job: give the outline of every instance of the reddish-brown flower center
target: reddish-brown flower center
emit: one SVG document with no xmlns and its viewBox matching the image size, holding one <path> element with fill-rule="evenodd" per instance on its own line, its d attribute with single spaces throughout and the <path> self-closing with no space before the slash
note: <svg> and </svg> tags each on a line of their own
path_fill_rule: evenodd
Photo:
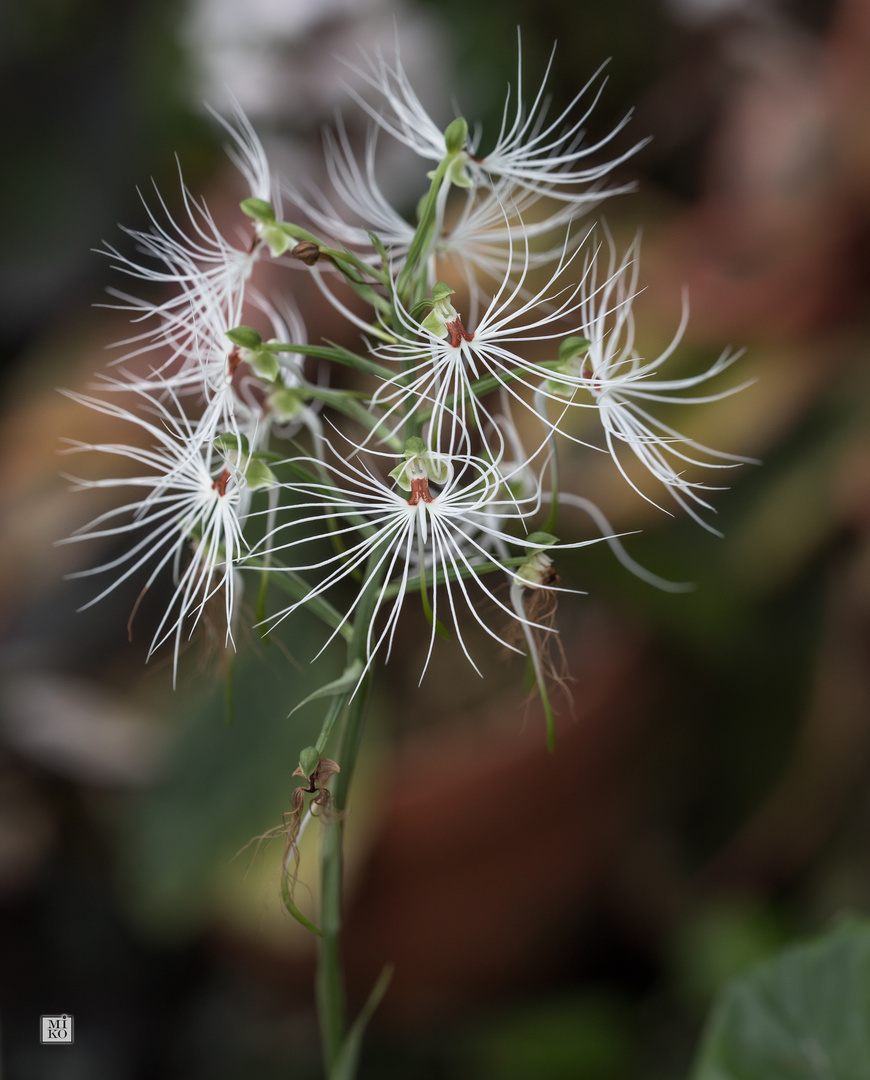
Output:
<svg viewBox="0 0 870 1080">
<path fill-rule="evenodd" d="M 450 335 L 450 344 L 453 348 L 458 347 L 463 340 L 470 341 L 474 339 L 474 333 L 471 333 L 465 329 L 459 317 L 445 324 Z"/>
<path fill-rule="evenodd" d="M 228 357 L 228 372 L 231 379 L 234 376 L 237 369 L 242 360 L 241 353 L 238 346 L 234 346 Z"/>
<path fill-rule="evenodd" d="M 416 506 L 421 501 L 428 503 L 432 503 L 434 499 L 429 490 L 428 485 L 428 480 L 426 477 L 411 479 L 411 497 L 408 501 L 410 506 Z"/>
<path fill-rule="evenodd" d="M 596 396 L 600 394 L 602 390 L 602 384 L 600 379 L 595 376 L 595 373 L 589 361 L 584 362 L 581 371 L 581 379 L 589 380 L 591 384 L 588 388 L 591 393 Z"/>
<path fill-rule="evenodd" d="M 219 496 L 224 497 L 226 494 L 227 485 L 231 477 L 229 469 L 225 468 L 214 481 L 212 487 L 218 492 Z"/>
</svg>

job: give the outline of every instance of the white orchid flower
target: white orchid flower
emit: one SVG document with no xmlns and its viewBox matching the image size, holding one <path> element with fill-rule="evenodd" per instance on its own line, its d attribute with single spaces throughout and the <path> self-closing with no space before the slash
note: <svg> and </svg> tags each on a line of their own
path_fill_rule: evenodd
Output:
<svg viewBox="0 0 870 1080">
<path fill-rule="evenodd" d="M 577 186 L 595 184 L 644 145 L 641 141 L 608 162 L 596 164 L 586 162 L 608 145 L 630 119 L 630 113 L 608 134 L 590 146 L 583 143 L 584 128 L 604 87 L 600 67 L 558 116 L 548 120 L 546 85 L 553 62 L 553 53 L 530 106 L 524 102 L 521 37 L 518 32 L 518 70 L 515 90 L 508 87 L 499 133 L 491 150 L 484 154 L 478 153 L 479 133 L 469 140 L 462 162 L 468 183 L 489 185 L 502 179 L 520 188 L 570 201 L 588 196 L 577 192 Z M 350 93 L 380 127 L 424 159 L 438 164 L 446 154 L 444 132 L 423 107 L 403 66 L 397 42 L 394 57 L 389 61 L 380 50 L 366 57 L 366 67 L 348 63 L 348 67 L 380 96 L 384 105 L 372 104 L 350 87 Z"/>
<path fill-rule="evenodd" d="M 714 379 L 743 354 L 726 349 L 708 369 L 693 375 L 668 379 L 659 378 L 660 369 L 670 359 L 682 339 L 688 319 L 688 301 L 684 293 L 681 321 L 670 344 L 652 360 L 643 359 L 635 348 L 635 323 L 632 306 L 637 294 L 639 235 L 618 263 L 613 237 L 606 232 L 609 260 L 601 285 L 596 257 L 589 257 L 581 286 L 581 318 L 574 332 L 580 336 L 575 356 L 569 346 L 566 361 L 546 380 L 547 396 L 557 393 L 574 405 L 596 408 L 601 422 L 608 451 L 625 480 L 647 501 L 655 502 L 642 491 L 622 461 L 622 450 L 629 449 L 645 468 L 695 521 L 718 536 L 718 531 L 702 518 L 697 508 L 713 509 L 699 492 L 715 489 L 685 473 L 700 468 L 728 468 L 754 460 L 706 447 L 655 417 L 649 410 L 650 404 L 693 404 L 716 401 L 743 390 L 751 381 L 704 395 L 687 396 L 681 393 Z"/>
<path fill-rule="evenodd" d="M 228 644 L 233 644 L 233 624 L 238 602 L 236 568 L 247 546 L 241 530 L 252 498 L 245 474 L 250 462 L 246 455 L 219 448 L 216 412 L 209 412 L 198 422 L 185 417 L 171 387 L 164 386 L 160 395 L 150 396 L 140 387 L 115 386 L 133 393 L 148 413 L 134 413 L 115 400 L 106 401 L 70 392 L 66 396 L 97 412 L 134 425 L 145 445 L 73 443 L 69 452 L 93 451 L 143 468 L 140 474 L 98 479 L 75 479 L 78 489 L 131 489 L 136 497 L 101 514 L 62 542 L 127 540 L 130 544 L 123 553 L 95 567 L 73 573 L 71 577 L 110 576 L 112 580 L 82 608 L 93 606 L 139 572 L 148 569 L 141 595 L 164 573 L 170 573 L 175 587 L 149 647 L 148 658 L 166 641 L 173 641 L 173 679 L 176 674 L 181 643 L 192 635 L 211 597 L 222 596 Z"/>
<path fill-rule="evenodd" d="M 465 453 L 443 454 L 428 450 L 422 440 L 414 439 L 388 479 L 369 459 L 387 458 L 395 464 L 395 455 L 375 454 L 358 446 L 340 452 L 330 445 L 327 452 L 334 464 L 308 458 L 294 459 L 293 464 L 321 476 L 322 480 L 296 480 L 281 486 L 298 498 L 286 520 L 272 529 L 252 555 L 280 556 L 284 570 L 322 572 L 307 597 L 274 614 L 269 623 L 277 625 L 305 603 L 367 567 L 381 577 L 374 615 L 366 633 L 368 665 L 382 647 L 388 659 L 407 593 L 420 590 L 431 626 L 423 674 L 428 666 L 441 621 L 451 624 L 466 658 L 479 674 L 461 628 L 465 609 L 486 634 L 513 651 L 522 651 L 501 636 L 478 610 L 476 601 L 485 600 L 510 620 L 518 619 L 515 611 L 488 582 L 487 575 L 501 564 L 493 552 L 493 542 L 525 552 L 535 546 L 527 540 L 528 521 L 541 507 L 540 487 L 515 495 L 511 490 L 512 473 L 503 473 L 500 461 L 487 461 Z M 323 541 L 338 540 L 342 550 L 320 558 Z M 361 594 L 347 606 L 341 625 L 352 618 Z M 299 559 L 287 553 L 313 546 L 311 558 Z M 383 625 L 377 624 L 377 612 L 387 611 Z M 580 547 L 597 541 L 585 541 L 567 546 Z M 280 573 L 282 568 L 274 564 L 271 573 Z M 506 531 L 512 525 L 521 535 Z"/>
</svg>

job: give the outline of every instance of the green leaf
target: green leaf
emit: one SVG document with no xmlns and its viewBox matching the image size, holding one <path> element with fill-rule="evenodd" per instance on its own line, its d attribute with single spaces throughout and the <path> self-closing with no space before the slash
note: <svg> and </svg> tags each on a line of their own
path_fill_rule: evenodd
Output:
<svg viewBox="0 0 870 1080">
<path fill-rule="evenodd" d="M 344 1039 L 329 1080 L 355 1080 L 363 1035 L 367 1026 L 388 989 L 393 973 L 393 965 L 389 964 L 384 967 L 365 1004 Z"/>
<path fill-rule="evenodd" d="M 356 660 L 347 667 L 340 677 L 315 691 L 294 707 L 288 715 L 288 717 L 308 703 L 319 698 L 336 696 L 345 693 L 349 693 L 356 688 L 362 674 L 364 665 L 361 660 Z"/>
<path fill-rule="evenodd" d="M 791 948 L 726 986 L 714 1005 L 691 1076 L 692 1080 L 865 1080 L 870 1072 L 870 921 L 850 921 L 814 941 Z"/>
<path fill-rule="evenodd" d="M 255 609 L 254 625 L 259 629 L 261 639 L 267 646 L 270 642 L 269 632 L 267 628 L 261 625 L 266 619 L 266 610 L 265 606 L 268 587 L 268 574 L 262 572 Z"/>
<path fill-rule="evenodd" d="M 321 938 L 322 934 L 320 929 L 300 911 L 293 901 L 290 891 L 290 886 L 288 878 L 286 874 L 282 874 L 281 881 L 281 893 L 282 901 L 289 914 L 304 927 L 317 936 Z"/>
<path fill-rule="evenodd" d="M 388 266 L 390 260 L 385 246 L 377 234 L 369 230 L 368 235 L 373 247 L 381 259 L 384 266 Z M 369 270 L 370 274 L 372 270 L 370 266 Z"/>
</svg>

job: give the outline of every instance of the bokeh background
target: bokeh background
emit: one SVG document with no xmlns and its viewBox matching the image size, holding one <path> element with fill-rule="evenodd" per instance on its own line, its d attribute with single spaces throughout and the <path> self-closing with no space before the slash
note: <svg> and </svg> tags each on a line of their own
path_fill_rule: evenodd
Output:
<svg viewBox="0 0 870 1080">
<path fill-rule="evenodd" d="M 0 13 L 5 139 L 0 185 L 2 381 L 0 575 L 0 1037 L 7 1080 L 147 1080 L 318 1077 L 312 941 L 279 907 L 279 844 L 248 843 L 281 821 L 299 751 L 317 730 L 315 712 L 285 713 L 331 673 L 309 665 L 311 626 L 302 620 L 274 647 L 245 639 L 236 662 L 236 717 L 226 724 L 220 650 L 206 639 L 189 651 L 176 693 L 165 661 L 143 659 L 160 596 L 146 599 L 128 642 L 126 623 L 139 586 L 78 614 L 91 588 L 64 575 L 95 560 L 86 546 L 52 547 L 97 511 L 62 478 L 61 437 L 109 438 L 111 433 L 56 390 L 85 389 L 128 331 L 119 313 L 103 307 L 112 261 L 91 250 L 148 223 L 136 187 L 178 200 L 177 153 L 187 184 L 221 216 L 242 196 L 203 104 L 242 103 L 287 178 L 319 174 L 320 131 L 338 106 L 364 131 L 341 86 L 341 57 L 401 39 L 404 59 L 425 101 L 456 101 L 491 132 L 515 69 L 518 24 L 531 86 L 558 40 L 550 87 L 556 109 L 609 57 L 608 82 L 589 128 L 594 137 L 635 109 L 619 147 L 653 136 L 622 172 L 638 189 L 605 204 L 607 223 L 622 240 L 644 229 L 639 344 L 651 354 L 671 338 L 686 284 L 693 309 L 682 362 L 706 365 L 727 345 L 747 349 L 735 371 L 755 384 L 687 421 L 701 441 L 764 461 L 732 471 L 716 502 L 723 541 L 645 504 L 589 458 L 569 454 L 567 469 L 621 531 L 642 529 L 629 550 L 654 572 L 698 584 L 690 595 L 656 593 L 594 548 L 559 566 L 564 579 L 589 594 L 561 607 L 560 626 L 574 681 L 560 716 L 556 755 L 545 754 L 540 710 L 522 699 L 522 665 L 491 654 L 484 683 L 444 648 L 418 691 L 420 629 L 410 614 L 406 645 L 380 677 L 350 817 L 347 956 L 351 1006 L 358 1008 L 385 961 L 395 963 L 394 982 L 370 1030 L 361 1076 L 429 1080 L 652 1080 L 685 1076 L 710 1001 L 723 981 L 792 939 L 870 906 L 870 13 L 866 0 L 555 0 L 491 2 L 326 0 L 30 0 Z M 73 1049 L 38 1046 L 40 1013 L 74 1014 Z M 300 302 L 312 340 L 335 334 L 327 311 L 302 287 Z M 317 897 L 303 872 L 296 901 L 314 911 Z M 398 159 L 390 176 L 397 198 L 408 197 Z M 560 532 L 582 529 L 566 512 Z"/>
</svg>

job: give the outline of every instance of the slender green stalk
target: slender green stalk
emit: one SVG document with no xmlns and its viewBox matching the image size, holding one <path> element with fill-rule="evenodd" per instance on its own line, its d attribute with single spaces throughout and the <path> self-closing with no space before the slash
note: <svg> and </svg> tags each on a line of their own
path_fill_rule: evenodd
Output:
<svg viewBox="0 0 870 1080">
<path fill-rule="evenodd" d="M 225 723 L 229 726 L 233 726 L 235 719 L 235 679 L 234 654 L 228 651 L 226 657 L 225 683 L 224 690 L 224 707 Z"/>
<path fill-rule="evenodd" d="M 321 913 L 316 992 L 326 1075 L 330 1079 L 334 1074 L 347 1033 L 344 979 L 341 959 L 340 938 L 342 921 L 343 839 L 343 819 L 347 806 L 348 794 L 364 727 L 366 701 L 370 679 L 367 673 L 361 681 L 354 695 L 342 695 L 342 700 L 334 700 L 317 747 L 321 751 L 325 748 L 328 731 L 340 714 L 340 726 L 335 756 L 340 768 L 332 783 L 332 814 L 323 831 L 321 859 Z M 364 574 L 366 585 L 357 609 L 352 637 L 348 651 L 348 665 L 366 660 L 366 640 L 381 585 L 384 568 L 376 564 L 380 554 L 374 551 Z"/>
</svg>

